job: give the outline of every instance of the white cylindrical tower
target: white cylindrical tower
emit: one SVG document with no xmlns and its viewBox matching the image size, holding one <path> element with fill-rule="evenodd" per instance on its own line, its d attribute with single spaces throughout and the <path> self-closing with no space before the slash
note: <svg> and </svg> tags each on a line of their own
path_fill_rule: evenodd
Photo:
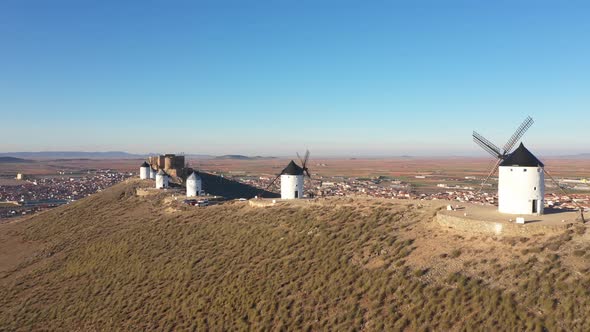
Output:
<svg viewBox="0 0 590 332">
<path fill-rule="evenodd" d="M 200 195 L 202 188 L 202 180 L 200 176 L 195 172 L 192 172 L 189 176 L 186 181 L 187 197 L 192 197 Z"/>
<path fill-rule="evenodd" d="M 148 179 L 150 174 L 150 166 L 146 163 L 148 162 L 144 162 L 140 167 L 140 179 Z"/>
<path fill-rule="evenodd" d="M 292 199 L 303 198 L 304 192 L 304 170 L 293 162 L 292 160 L 287 167 L 282 171 L 281 176 L 281 199 Z"/>
<path fill-rule="evenodd" d="M 156 177 L 156 173 L 157 174 L 156 170 L 151 167 L 150 168 L 150 179 L 154 179 L 155 181 Z"/>
<path fill-rule="evenodd" d="M 498 198 L 499 204 L 498 208 L 500 213 L 531 215 L 543 214 L 544 210 L 544 194 L 545 192 L 543 163 L 540 161 L 522 144 L 500 164 L 499 171 Z"/>
<path fill-rule="evenodd" d="M 167 188 L 168 186 L 168 176 L 163 170 L 159 170 L 159 171 L 156 175 L 156 188 L 159 189 Z"/>
</svg>

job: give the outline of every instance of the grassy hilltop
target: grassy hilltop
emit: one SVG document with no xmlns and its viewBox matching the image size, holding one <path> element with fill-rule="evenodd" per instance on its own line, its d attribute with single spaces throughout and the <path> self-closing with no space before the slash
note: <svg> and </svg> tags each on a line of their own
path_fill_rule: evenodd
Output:
<svg viewBox="0 0 590 332">
<path fill-rule="evenodd" d="M 140 181 L 128 181 L 78 202 L 42 213 L 20 222 L 0 225 L 0 330 L 244 330 L 326 330 L 349 331 L 408 330 L 590 330 L 590 241 L 584 227 L 578 227 L 558 236 L 499 238 L 460 234 L 438 228 L 431 218 L 438 207 L 435 203 L 406 202 L 374 199 L 329 199 L 307 204 L 282 205 L 266 208 L 254 208 L 241 201 L 203 208 L 182 206 L 161 196 L 137 197 L 134 192 Z"/>
</svg>

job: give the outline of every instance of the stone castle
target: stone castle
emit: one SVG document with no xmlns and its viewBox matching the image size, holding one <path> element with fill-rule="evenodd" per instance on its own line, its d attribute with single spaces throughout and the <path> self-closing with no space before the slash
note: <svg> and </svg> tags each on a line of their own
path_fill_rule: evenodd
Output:
<svg viewBox="0 0 590 332">
<path fill-rule="evenodd" d="M 174 177 L 182 178 L 186 177 L 187 169 L 185 166 L 185 156 L 183 155 L 178 156 L 174 154 L 164 154 L 166 155 L 152 156 L 148 157 L 148 162 L 153 169 L 156 170 L 163 169 L 169 176 Z"/>
</svg>

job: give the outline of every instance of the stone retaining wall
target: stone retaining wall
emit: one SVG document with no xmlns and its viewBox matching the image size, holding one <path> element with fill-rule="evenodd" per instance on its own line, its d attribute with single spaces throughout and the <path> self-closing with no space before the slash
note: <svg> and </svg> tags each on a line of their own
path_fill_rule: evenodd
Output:
<svg viewBox="0 0 590 332">
<path fill-rule="evenodd" d="M 487 235 L 510 236 L 529 236 L 537 234 L 550 234 L 561 233 L 574 226 L 573 222 L 564 223 L 563 225 L 545 225 L 532 223 L 523 225 L 521 224 L 497 222 L 473 219 L 465 217 L 454 216 L 447 214 L 443 211 L 439 211 L 436 216 L 435 219 L 439 226 L 452 229 L 461 232 Z"/>
<path fill-rule="evenodd" d="M 252 199 L 248 201 L 250 206 L 253 207 L 264 207 L 273 206 L 277 203 L 273 203 L 273 201 L 277 202 L 280 200 L 264 199 Z"/>
</svg>

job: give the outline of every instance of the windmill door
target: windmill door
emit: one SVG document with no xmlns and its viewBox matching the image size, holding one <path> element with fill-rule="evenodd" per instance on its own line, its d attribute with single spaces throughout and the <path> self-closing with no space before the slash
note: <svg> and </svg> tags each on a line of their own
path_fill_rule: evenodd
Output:
<svg viewBox="0 0 590 332">
<path fill-rule="evenodd" d="M 537 200 L 532 200 L 532 213 L 537 213 Z"/>
<path fill-rule="evenodd" d="M 298 196 L 298 190 L 296 190 L 295 193 L 294 197 L 296 198 L 300 198 Z"/>
</svg>

